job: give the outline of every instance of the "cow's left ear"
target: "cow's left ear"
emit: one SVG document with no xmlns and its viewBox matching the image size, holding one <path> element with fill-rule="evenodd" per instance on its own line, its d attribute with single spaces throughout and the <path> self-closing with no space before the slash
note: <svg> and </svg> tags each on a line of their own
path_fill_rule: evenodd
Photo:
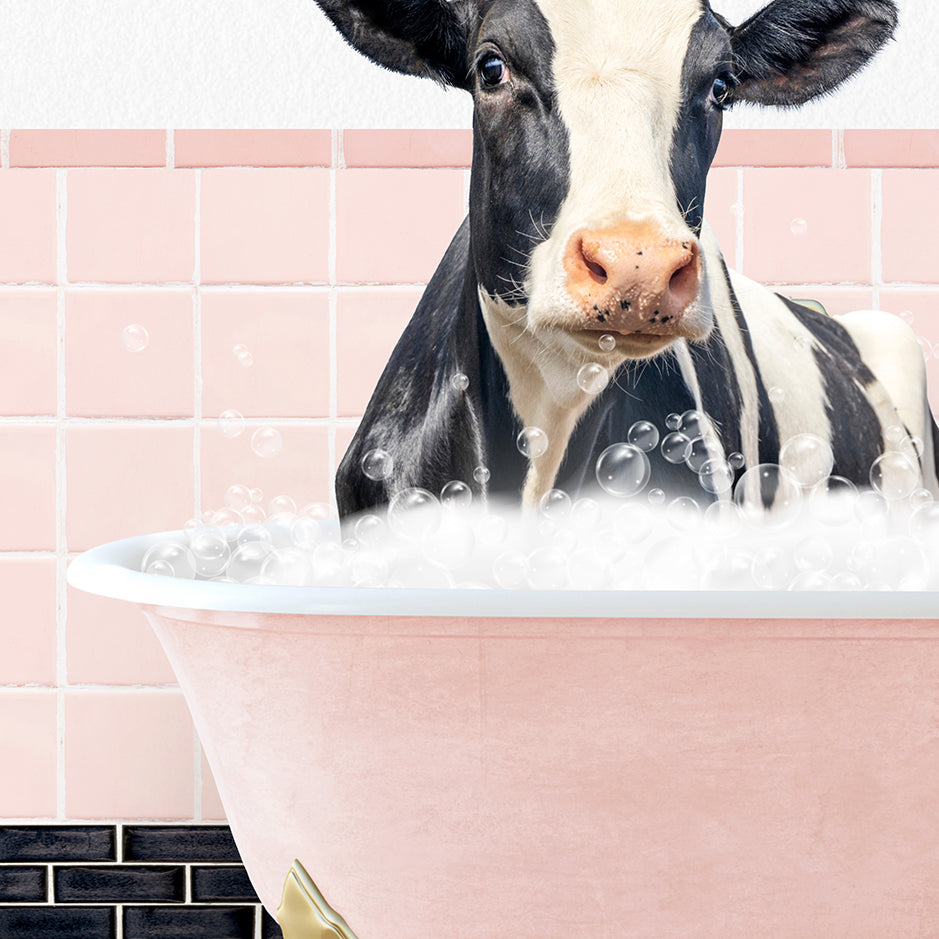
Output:
<svg viewBox="0 0 939 939">
<path fill-rule="evenodd" d="M 467 29 L 474 12 L 472 0 L 317 0 L 318 4 L 350 45 L 378 64 L 397 72 L 431 78 L 444 84 L 469 89 L 467 57 Z"/>
<path fill-rule="evenodd" d="M 830 91 L 863 67 L 892 36 L 897 20 L 897 8 L 891 0 L 775 0 L 738 27 L 729 29 L 738 82 L 733 98 L 767 105 L 796 106 Z"/>
</svg>

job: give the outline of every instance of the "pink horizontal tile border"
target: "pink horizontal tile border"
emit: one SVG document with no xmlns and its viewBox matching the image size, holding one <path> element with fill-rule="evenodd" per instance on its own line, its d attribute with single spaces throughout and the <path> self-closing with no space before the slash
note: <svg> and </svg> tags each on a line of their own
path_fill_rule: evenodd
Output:
<svg viewBox="0 0 939 939">
<path fill-rule="evenodd" d="M 162 130 L 146 130 L 80 129 L 70 130 L 33 129 L 29 130 L 12 130 L 10 137 L 10 167 L 152 167 L 166 165 L 166 132 Z"/>
<path fill-rule="evenodd" d="M 844 131 L 844 155 L 847 167 L 939 167 L 939 129 L 870 130 L 857 129 Z"/>
<path fill-rule="evenodd" d="M 354 129 L 343 131 L 342 143 L 345 166 L 353 167 L 469 167 L 472 159 L 472 132 L 468 130 L 451 129 L 429 130 L 364 130 Z"/>
<path fill-rule="evenodd" d="M 795 167 L 820 166 L 831 167 L 833 159 L 833 143 L 832 130 L 761 129 L 763 130 L 724 130 L 713 164 L 715 167 L 726 166 Z"/>
<path fill-rule="evenodd" d="M 271 130 L 178 130 L 174 132 L 174 159 L 176 167 L 207 167 L 230 166 L 275 167 L 328 166 L 332 165 L 332 134 L 330 130 L 301 130 L 293 129 Z"/>
</svg>

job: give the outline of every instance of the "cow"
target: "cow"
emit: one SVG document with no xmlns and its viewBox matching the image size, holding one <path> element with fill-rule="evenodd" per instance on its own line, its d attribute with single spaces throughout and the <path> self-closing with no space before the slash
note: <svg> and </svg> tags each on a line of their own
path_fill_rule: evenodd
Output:
<svg viewBox="0 0 939 939">
<path fill-rule="evenodd" d="M 641 420 L 666 430 L 676 415 L 692 412 L 710 458 L 734 457 L 735 479 L 748 467 L 778 463 L 784 442 L 808 432 L 831 444 L 834 474 L 866 487 L 874 460 L 905 442 L 927 488 L 938 495 L 936 429 L 926 401 L 924 359 L 911 330 L 897 317 L 870 311 L 833 317 L 778 295 L 727 268 L 714 235 L 702 217 L 707 172 L 718 147 L 724 110 L 740 102 L 791 108 L 831 91 L 864 66 L 892 36 L 898 15 L 892 0 L 775 0 L 737 27 L 699 0 L 317 0 L 348 43 L 381 66 L 468 91 L 474 99 L 473 150 L 468 217 L 455 235 L 385 369 L 338 472 L 335 491 L 342 518 L 386 504 L 400 491 L 416 486 L 436 494 L 451 480 L 464 481 L 478 497 L 504 496 L 534 507 L 555 487 L 575 496 L 596 487 L 596 459 Z M 681 459 L 670 461 L 654 450 L 648 487 L 700 499 L 726 498 L 726 493 L 706 493 Z M 614 377 L 583 389 L 577 375 L 586 364 Z M 521 453 L 517 436 L 525 428 L 540 428 L 539 446 Z M 383 458 L 381 473 L 368 471 L 376 453 Z"/>
</svg>

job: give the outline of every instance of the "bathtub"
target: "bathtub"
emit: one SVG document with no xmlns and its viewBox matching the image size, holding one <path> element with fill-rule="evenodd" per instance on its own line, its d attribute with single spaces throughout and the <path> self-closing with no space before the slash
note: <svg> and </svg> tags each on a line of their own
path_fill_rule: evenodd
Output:
<svg viewBox="0 0 939 939">
<path fill-rule="evenodd" d="M 145 576 L 136 567 L 156 535 L 107 544 L 75 559 L 68 572 L 74 587 L 139 603 L 166 650 L 189 704 L 246 867 L 264 905 L 275 914 L 296 858 L 306 898 L 317 897 L 327 925 L 284 928 L 288 937 L 368 939 L 652 939 L 656 937 L 910 937 L 939 935 L 939 597 L 934 593 L 575 592 L 347 589 L 232 585 Z"/>
</svg>

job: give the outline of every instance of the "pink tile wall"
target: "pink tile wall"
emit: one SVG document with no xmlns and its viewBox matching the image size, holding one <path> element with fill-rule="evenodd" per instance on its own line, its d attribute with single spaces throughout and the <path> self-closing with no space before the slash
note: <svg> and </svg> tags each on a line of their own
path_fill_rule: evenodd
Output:
<svg viewBox="0 0 939 939">
<path fill-rule="evenodd" d="M 0 363 L 0 588 L 9 603 L 0 627 L 0 819 L 221 818 L 224 811 L 165 657 L 136 607 L 78 593 L 65 586 L 65 565 L 79 550 L 124 535 L 179 527 L 202 510 L 221 506 L 227 487 L 237 482 L 305 502 L 330 500 L 331 479 L 387 358 L 464 213 L 471 149 L 468 131 L 12 130 L 0 174 Z M 734 131 L 724 135 L 704 207 L 730 264 L 790 296 L 819 299 L 834 313 L 865 307 L 888 309 L 913 324 L 926 352 L 935 409 L 939 407 L 939 271 L 926 224 L 939 213 L 939 136 L 933 131 Z M 283 444 L 277 456 L 261 457 L 250 448 L 253 431 L 275 427 Z M 230 408 L 247 418 L 242 433 L 223 436 L 216 418 Z M 123 334 L 129 325 L 146 329 L 144 347 L 128 348 Z"/>
</svg>

